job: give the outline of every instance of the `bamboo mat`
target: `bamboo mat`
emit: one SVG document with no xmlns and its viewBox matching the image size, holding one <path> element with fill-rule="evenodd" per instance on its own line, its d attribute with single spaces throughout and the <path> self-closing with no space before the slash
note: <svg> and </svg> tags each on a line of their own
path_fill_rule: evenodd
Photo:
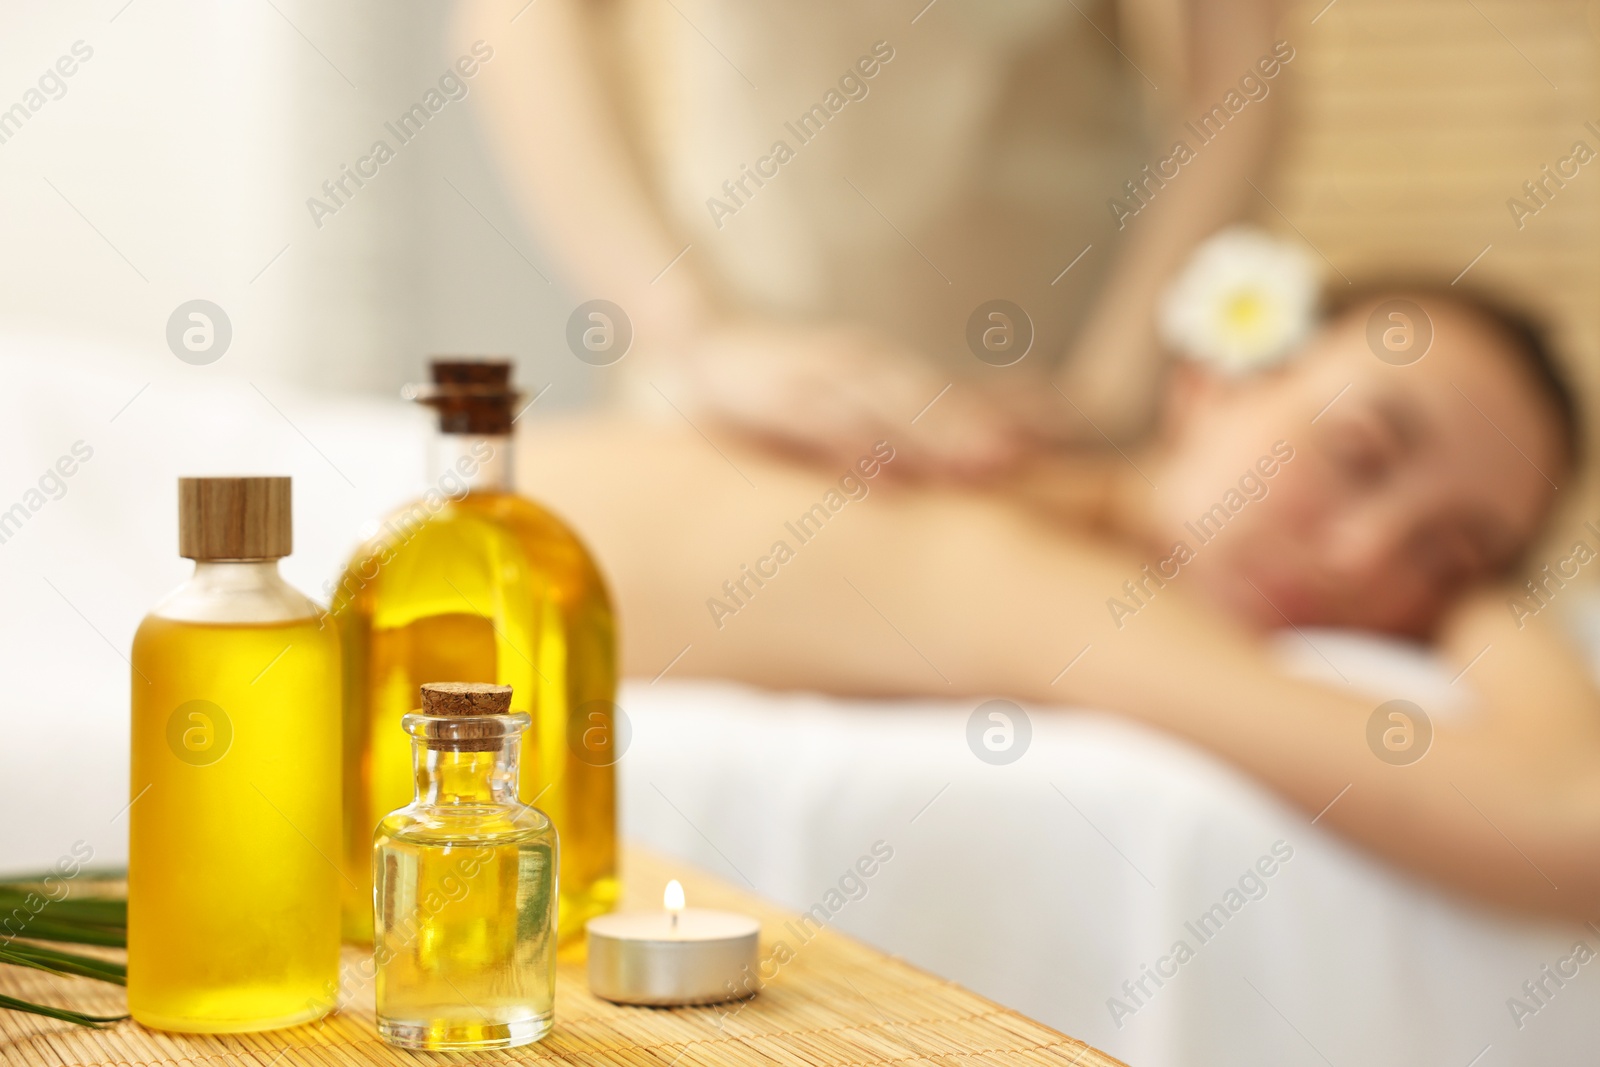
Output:
<svg viewBox="0 0 1600 1067">
<path fill-rule="evenodd" d="M 633 848 L 623 858 L 629 907 L 657 907 L 664 882 L 676 876 L 684 885 L 690 905 L 735 909 L 755 915 L 763 922 L 762 959 L 780 937 L 796 952 L 755 998 L 741 1005 L 687 1009 L 624 1008 L 589 995 L 582 957 L 564 959 L 559 967 L 555 1030 L 542 1042 L 511 1051 L 465 1054 L 409 1053 L 384 1045 L 375 1034 L 371 985 L 356 983 L 337 1012 L 317 1024 L 268 1034 L 221 1037 L 159 1034 L 127 1021 L 96 1031 L 21 1013 L 0 1011 L 0 1062 L 11 1067 L 153 1067 L 236 1064 L 254 1067 L 348 1067 L 365 1064 L 554 1062 L 571 1065 L 621 1064 L 630 1067 L 808 1067 L 930 1063 L 949 1067 L 1010 1064 L 1038 1067 L 1115 1067 L 1118 1062 L 1077 1041 L 942 980 L 825 929 L 803 945 L 783 926 L 795 917 L 704 873 Z M 82 979 L 59 978 L 15 967 L 0 967 L 0 992 L 96 1014 L 120 1014 L 124 1002 L 119 988 Z M 345 962 L 354 974 L 362 953 L 346 946 Z"/>
</svg>

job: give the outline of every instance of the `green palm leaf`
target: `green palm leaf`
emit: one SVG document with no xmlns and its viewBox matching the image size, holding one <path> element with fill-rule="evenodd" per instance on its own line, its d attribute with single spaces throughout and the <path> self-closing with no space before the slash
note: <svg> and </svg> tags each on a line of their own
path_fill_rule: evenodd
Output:
<svg viewBox="0 0 1600 1067">
<path fill-rule="evenodd" d="M 0 880 L 0 923 L 10 922 L 0 928 L 0 952 L 0 963 L 26 967 L 61 976 L 83 977 L 125 986 L 127 969 L 122 963 L 70 953 L 32 942 L 43 941 L 122 947 L 126 945 L 126 899 L 89 893 L 56 900 L 43 893 L 43 877 Z M 21 1011 L 92 1028 L 126 1019 L 127 1015 L 97 1016 L 0 995 L 0 1008 Z M 80 872 L 97 880 L 122 878 L 124 871 Z M 15 936 L 27 937 L 29 942 L 14 941 Z"/>
<path fill-rule="evenodd" d="M 5 884 L 0 884 L 0 923 L 9 922 L 9 926 L 0 927 L 16 936 L 31 936 L 22 932 L 36 917 L 66 918 L 110 926 L 126 926 L 126 901 L 112 898 L 72 897 L 52 901 L 32 891 L 15 889 Z"/>
<path fill-rule="evenodd" d="M 69 1010 L 34 1004 L 8 996 L 0 995 L 0 1007 L 44 1016 L 93 1028 L 103 1028 L 103 1024 L 127 1019 L 128 1015 L 108 1016 L 93 1016 Z"/>
<path fill-rule="evenodd" d="M 126 985 L 126 965 L 117 962 L 63 952 L 43 946 L 14 944 L 0 948 L 0 962 L 31 967 L 60 975 L 88 977 L 121 985 Z"/>
</svg>

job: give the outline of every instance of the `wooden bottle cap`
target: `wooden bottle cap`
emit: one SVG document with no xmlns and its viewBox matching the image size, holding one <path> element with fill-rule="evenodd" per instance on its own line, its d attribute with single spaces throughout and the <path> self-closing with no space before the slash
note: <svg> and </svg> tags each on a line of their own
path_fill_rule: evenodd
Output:
<svg viewBox="0 0 1600 1067">
<path fill-rule="evenodd" d="M 187 477 L 179 479 L 179 555 L 199 561 L 253 561 L 274 560 L 292 553 L 291 480 L 288 476 L 246 476 L 242 477 Z"/>
<path fill-rule="evenodd" d="M 505 715 L 509 713 L 512 690 L 510 686 L 479 683 L 444 682 L 421 685 L 422 714 L 443 717 L 477 717 Z M 429 731 L 431 735 L 426 743 L 428 748 L 451 751 L 498 751 L 508 737 L 505 720 L 485 722 L 464 722 L 447 726 L 440 724 Z"/>
</svg>

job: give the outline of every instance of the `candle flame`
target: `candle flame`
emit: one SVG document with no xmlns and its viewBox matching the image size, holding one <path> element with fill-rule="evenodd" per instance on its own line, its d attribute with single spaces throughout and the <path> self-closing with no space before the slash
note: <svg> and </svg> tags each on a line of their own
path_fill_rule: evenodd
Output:
<svg viewBox="0 0 1600 1067">
<path fill-rule="evenodd" d="M 675 916 L 683 910 L 686 905 L 684 890 L 680 882 L 674 879 L 668 882 L 665 888 L 663 899 L 663 907 Z"/>
</svg>

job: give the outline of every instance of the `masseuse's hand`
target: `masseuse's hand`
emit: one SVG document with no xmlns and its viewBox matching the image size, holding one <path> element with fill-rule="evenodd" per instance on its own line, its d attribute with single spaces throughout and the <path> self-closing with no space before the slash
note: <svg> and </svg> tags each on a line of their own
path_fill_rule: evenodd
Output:
<svg viewBox="0 0 1600 1067">
<path fill-rule="evenodd" d="M 794 326 L 758 321 L 745 321 L 713 326 L 685 346 L 675 360 L 692 403 L 701 413 L 782 448 L 821 461 L 849 466 L 883 439 L 895 448 L 895 459 L 884 471 L 894 477 L 978 479 L 1014 464 L 1027 448 L 1027 438 L 1002 409 L 960 381 L 941 396 L 951 379 L 913 351 L 873 331 L 850 325 Z"/>
</svg>

